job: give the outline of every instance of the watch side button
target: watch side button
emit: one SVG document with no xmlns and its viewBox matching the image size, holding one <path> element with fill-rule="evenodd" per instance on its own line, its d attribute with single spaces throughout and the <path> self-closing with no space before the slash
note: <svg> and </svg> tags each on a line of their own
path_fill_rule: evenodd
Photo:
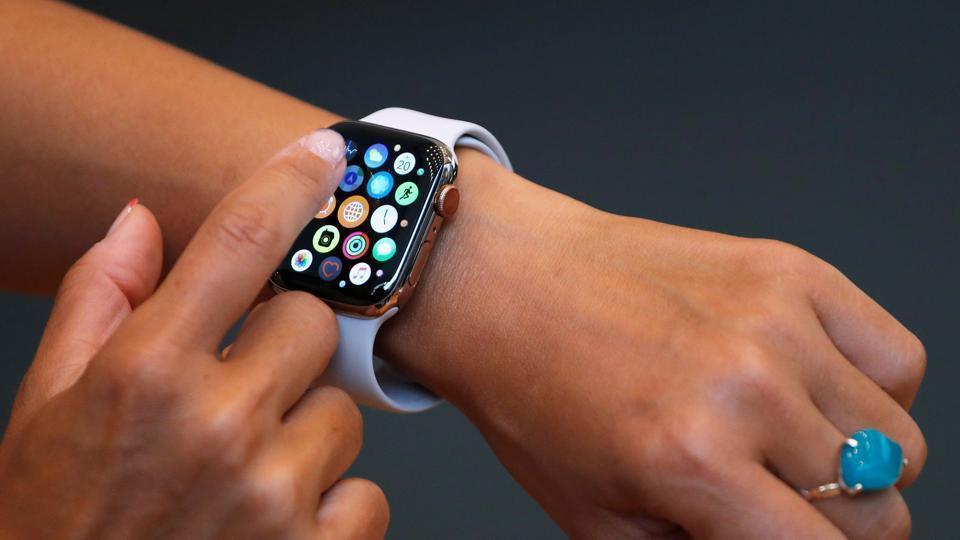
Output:
<svg viewBox="0 0 960 540">
<path fill-rule="evenodd" d="M 458 188 L 452 184 L 445 184 L 439 188 L 436 194 L 434 202 L 434 208 L 438 215 L 447 218 L 451 216 L 457 211 L 460 200 L 460 196 Z"/>
<path fill-rule="evenodd" d="M 408 278 L 408 284 L 412 287 L 416 287 L 431 251 L 433 243 L 429 241 L 425 241 L 421 247 L 420 253 L 417 260 L 414 265 Z"/>
</svg>

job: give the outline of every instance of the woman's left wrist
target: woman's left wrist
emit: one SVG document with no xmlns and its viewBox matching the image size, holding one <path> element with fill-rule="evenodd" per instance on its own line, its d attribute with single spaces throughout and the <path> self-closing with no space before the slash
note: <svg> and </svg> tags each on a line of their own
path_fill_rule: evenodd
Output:
<svg viewBox="0 0 960 540">
<path fill-rule="evenodd" d="M 552 276 L 530 273 L 527 268 L 551 269 L 560 266 L 563 250 L 555 249 L 565 228 L 559 228 L 554 235 L 543 235 L 545 223 L 567 223 L 594 218 L 600 212 L 521 178 L 476 151 L 459 151 L 460 170 L 457 182 L 463 195 L 458 213 L 444 224 L 415 294 L 397 317 L 385 325 L 377 350 L 394 365 L 463 409 L 489 406 L 480 402 L 487 396 L 501 393 L 530 367 L 515 363 L 516 355 L 544 337 L 538 320 L 532 316 L 540 305 L 550 305 L 558 284 Z"/>
</svg>

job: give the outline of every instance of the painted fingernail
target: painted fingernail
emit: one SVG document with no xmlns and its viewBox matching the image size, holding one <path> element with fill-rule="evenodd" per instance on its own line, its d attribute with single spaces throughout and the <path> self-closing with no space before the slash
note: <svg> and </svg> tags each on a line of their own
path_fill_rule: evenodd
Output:
<svg viewBox="0 0 960 540">
<path fill-rule="evenodd" d="M 345 151 L 343 137 L 338 133 L 329 129 L 319 129 L 299 139 L 298 144 L 312 153 L 328 162 L 332 166 L 337 166 L 344 158 Z"/>
<path fill-rule="evenodd" d="M 135 197 L 128 202 L 121 211 L 108 230 L 106 237 L 108 237 L 116 231 L 129 215 L 140 200 Z"/>
</svg>

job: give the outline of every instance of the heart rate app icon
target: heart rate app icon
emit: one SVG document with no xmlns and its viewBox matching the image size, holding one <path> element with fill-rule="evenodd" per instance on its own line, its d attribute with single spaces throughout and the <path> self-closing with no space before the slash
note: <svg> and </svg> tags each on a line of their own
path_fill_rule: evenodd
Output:
<svg viewBox="0 0 960 540">
<path fill-rule="evenodd" d="M 321 279 L 328 282 L 336 279 L 340 274 L 343 267 L 343 263 L 341 259 L 335 256 L 331 256 L 322 260 L 319 266 L 319 275 Z"/>
<path fill-rule="evenodd" d="M 357 144 L 352 140 L 347 140 L 345 143 L 345 159 L 348 161 L 353 159 L 356 155 L 358 151 Z"/>
</svg>

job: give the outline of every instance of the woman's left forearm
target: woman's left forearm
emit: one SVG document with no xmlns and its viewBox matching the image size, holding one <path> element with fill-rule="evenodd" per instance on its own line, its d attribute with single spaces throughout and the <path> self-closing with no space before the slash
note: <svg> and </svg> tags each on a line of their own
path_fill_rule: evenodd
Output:
<svg viewBox="0 0 960 540">
<path fill-rule="evenodd" d="M 0 262 L 0 286 L 13 290 L 53 293 L 67 268 L 91 245 L 100 239 L 122 205 L 135 196 L 155 213 L 163 230 L 165 267 L 172 265 L 209 211 L 229 191 L 280 148 L 308 131 L 337 122 L 341 117 L 250 80 L 183 51 L 76 8 L 49 2 L 10 2 L 0 8 L 0 71 L 9 75 L 0 80 L 0 159 L 4 195 L 0 200 L 0 239 L 7 250 Z M 422 297 L 412 307 L 419 315 L 396 319 L 397 332 L 390 332 L 379 342 L 402 358 L 430 359 L 425 350 L 443 350 L 457 339 L 440 332 L 418 337 L 412 346 L 403 319 L 445 312 L 439 299 L 460 295 L 457 281 L 442 278 L 455 264 L 482 264 L 469 249 L 469 258 L 449 246 L 472 244 L 476 236 L 469 232 L 484 215 L 476 210 L 494 205 L 497 195 L 489 186 L 509 182 L 514 175 L 467 149 L 461 153 L 459 181 L 468 196 L 458 219 L 448 221 L 449 238 L 431 258 L 432 269 L 421 285 Z M 438 373 L 407 363 L 433 383 L 456 374 L 453 365 Z M 448 313 L 445 322 L 464 326 Z M 482 298 L 473 291 L 460 300 Z M 482 305 L 463 313 L 479 313 Z"/>
<path fill-rule="evenodd" d="M 452 401 L 473 419 L 506 466 L 561 525 L 574 536 L 607 538 L 688 532 L 696 536 L 765 537 L 772 531 L 789 537 L 871 537 L 909 529 L 909 515 L 897 489 L 886 489 L 862 504 L 846 496 L 811 505 L 796 492 L 835 479 L 837 452 L 847 435 L 864 426 L 877 427 L 901 443 L 908 461 L 898 487 L 915 480 L 927 455 L 923 435 L 906 412 L 919 386 L 925 360 L 921 342 L 835 269 L 798 248 L 771 241 L 746 239 L 605 214 L 526 181 L 472 151 L 460 152 L 459 184 L 464 194 L 459 213 L 447 223 L 410 305 L 386 326 L 377 347 L 400 367 Z M 126 200 L 138 196 L 156 213 L 164 234 L 164 252 L 169 266 L 216 202 L 279 148 L 307 131 L 336 122 L 338 117 L 122 27 L 61 4 L 11 1 L 0 6 L 0 165 L 5 193 L 0 204 L 0 239 L 8 250 L 0 262 L 0 287 L 51 292 L 74 259 L 99 238 Z"/>
</svg>

